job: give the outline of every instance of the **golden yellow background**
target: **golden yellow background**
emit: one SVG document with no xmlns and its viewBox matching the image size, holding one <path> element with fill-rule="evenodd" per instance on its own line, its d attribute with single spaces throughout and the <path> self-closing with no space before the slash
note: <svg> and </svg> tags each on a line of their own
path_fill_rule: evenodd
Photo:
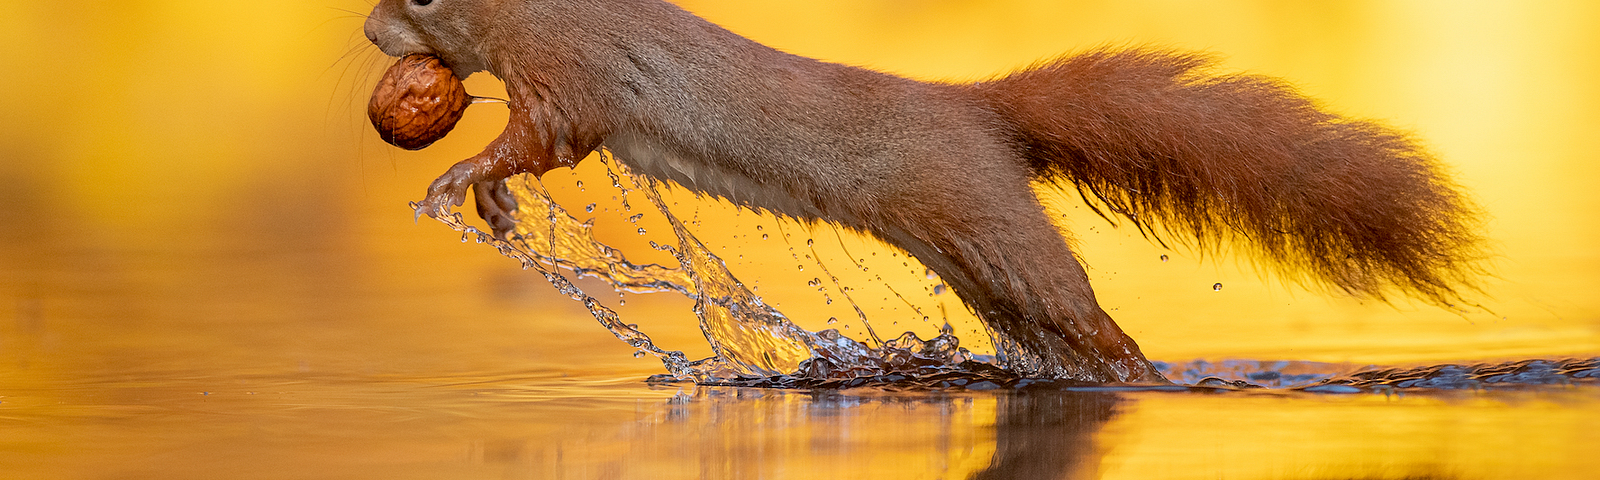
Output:
<svg viewBox="0 0 1600 480">
<path fill-rule="evenodd" d="M 359 33 L 369 2 L 63 1 L 15 2 L 0 12 L 0 40 L 8 47 L 0 99 L 0 398 L 0 423 L 7 409 L 64 404 L 74 408 L 25 418 L 31 436 L 4 457 L 92 471 L 156 460 L 107 454 L 85 463 L 68 454 L 95 440 L 140 438 L 162 445 L 208 445 L 213 437 L 176 435 L 200 420 L 75 435 L 69 425 L 118 425 L 101 419 L 106 409 L 133 415 L 144 392 L 75 387 L 159 377 L 161 392 L 303 390 L 319 405 L 310 429 L 335 432 L 423 414 L 432 404 L 337 410 L 346 394 L 383 404 L 387 390 L 364 382 L 396 376 L 452 378 L 540 371 L 528 383 L 552 382 L 567 374 L 614 374 L 630 382 L 662 370 L 596 326 L 583 309 L 499 255 L 430 220 L 415 222 L 406 204 L 451 163 L 477 152 L 505 123 L 503 107 L 475 106 L 452 136 L 421 152 L 404 152 L 379 142 L 363 118 L 367 92 L 388 62 Z M 1400 364 L 1600 353 L 1600 187 L 1600 3 L 1585 1 L 1130 2 L 833 0 L 772 2 L 695 0 L 681 5 L 731 30 L 794 53 L 934 80 L 980 79 L 1062 53 L 1102 45 L 1157 45 L 1219 52 L 1227 69 L 1284 77 L 1337 112 L 1384 121 L 1414 133 L 1433 148 L 1492 216 L 1488 233 L 1498 252 L 1481 310 L 1463 314 L 1402 301 L 1393 306 L 1289 288 L 1231 257 L 1201 260 L 1190 251 L 1165 251 L 1086 214 L 1067 196 L 1056 203 L 1085 258 L 1103 304 L 1155 360 L 1240 358 Z M 1495 401 L 1447 402 L 1421 398 L 1376 415 L 1368 408 L 1386 399 L 1306 400 L 1294 414 L 1235 423 L 1238 418 L 1287 406 L 1274 397 L 1196 401 L 1158 396 L 1108 429 L 1132 439 L 1113 448 L 1101 473 L 1132 479 L 1179 471 L 1270 477 L 1284 473 L 1257 455 L 1345 459 L 1346 472 L 1390 472 L 1355 459 L 1418 465 L 1461 463 L 1461 470 L 1519 475 L 1514 463 L 1493 464 L 1497 451 L 1543 452 L 1522 460 L 1558 467 L 1598 440 L 1556 403 L 1531 402 L 1511 411 Z M 778 223 L 673 195 L 680 216 L 699 215 L 702 238 L 802 324 L 818 329 L 839 312 L 803 285 L 816 272 L 796 269 L 786 243 L 756 239 Z M 618 310 L 668 348 L 707 355 L 686 301 L 642 295 Z M 848 236 L 843 242 L 886 279 L 863 284 L 897 286 L 930 311 L 949 297 L 927 298 L 928 281 Z M 571 210 L 610 195 L 602 172 L 590 161 L 576 174 L 555 171 L 544 181 Z M 875 294 L 858 297 L 881 333 L 932 328 Z M 1451 443 L 1474 425 L 1492 432 L 1526 427 L 1551 443 Z M 631 228 L 605 227 L 603 236 L 641 258 L 654 258 Z M 1313 430 L 1281 429 L 1283 422 L 1357 425 L 1330 444 Z M 1417 444 L 1366 444 L 1359 440 L 1386 428 L 1419 439 Z M 261 444 L 246 443 L 228 457 L 261 468 Z M 964 411 L 977 426 L 996 408 L 991 397 Z M 467 81 L 474 94 L 494 94 L 500 86 L 482 74 Z M 472 443 L 469 458 L 493 458 L 496 444 Z M 420 443 L 395 450 L 426 458 L 439 445 Z M 375 449 L 344 451 L 352 458 L 388 458 Z M 1226 428 L 1241 432 L 1198 454 Z M 266 409 L 266 419 L 301 419 L 281 409 Z M 614 295 L 591 281 L 584 288 L 610 302 Z M 839 257 L 826 260 L 836 273 L 855 268 Z M 483 412 L 465 412 L 427 425 L 448 424 Z M 968 459 L 987 455 L 982 433 Z M 361 465 L 338 463 L 342 473 L 360 476 Z M 322 379 L 298 387 L 280 378 Z M 643 415 L 609 403 L 618 416 Z M 1170 430 L 1173 418 L 1199 419 Z"/>
</svg>

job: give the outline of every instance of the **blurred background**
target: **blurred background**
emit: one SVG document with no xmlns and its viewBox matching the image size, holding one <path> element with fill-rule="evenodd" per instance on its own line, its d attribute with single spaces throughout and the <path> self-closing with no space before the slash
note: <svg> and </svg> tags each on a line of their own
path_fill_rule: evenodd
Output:
<svg viewBox="0 0 1600 480">
<path fill-rule="evenodd" d="M 597 326 L 585 310 L 506 258 L 431 220 L 415 221 L 407 205 L 447 166 L 480 150 L 505 123 L 503 106 L 475 105 L 452 136 L 419 153 L 383 145 L 365 120 L 366 97 L 388 60 L 359 33 L 371 1 L 266 2 L 61 0 L 10 4 L 0 16 L 0 38 L 9 48 L 0 94 L 0 420 L 32 427 L 1 458 L 77 465 L 82 459 L 34 454 L 83 450 L 85 441 L 115 437 L 221 448 L 286 418 L 309 419 L 304 431 L 335 432 L 402 418 L 426 418 L 426 394 L 371 379 L 496 379 L 534 386 L 569 375 L 607 375 L 630 387 L 662 369 Z M 1498 254 L 1479 309 L 1457 312 L 1401 300 L 1392 305 L 1288 287 L 1242 260 L 1160 248 L 1088 214 L 1071 195 L 1050 200 L 1088 264 L 1100 301 L 1153 359 L 1287 359 L 1382 364 L 1586 355 L 1600 353 L 1600 188 L 1600 27 L 1600 3 L 1585 1 L 1255 1 L 837 0 L 773 1 L 682 0 L 680 5 L 734 31 L 789 52 L 931 80 L 980 80 L 1039 60 L 1100 45 L 1153 45 L 1218 52 L 1226 69 L 1282 77 L 1335 111 L 1404 128 L 1432 147 L 1491 216 L 1488 233 Z M 805 228 L 684 195 L 667 195 L 673 209 L 745 280 L 803 325 L 861 335 L 861 325 L 837 288 L 820 292 L 806 283 L 820 275 L 804 239 L 884 335 L 913 330 L 925 337 L 947 319 L 974 349 L 986 343 L 959 304 L 902 255 L 855 236 Z M 547 174 L 543 183 L 572 212 L 594 201 L 599 235 L 640 261 L 668 261 L 643 244 L 666 231 L 641 195 L 628 196 L 651 235 L 638 236 L 600 164 Z M 687 301 L 662 295 L 618 295 L 592 281 L 581 284 L 668 348 L 708 356 Z M 152 411 L 145 398 L 192 399 L 223 390 L 241 395 L 291 389 L 320 399 L 316 411 L 279 403 L 259 419 L 215 414 L 187 417 L 144 416 L 151 430 L 116 430 L 134 413 L 212 412 L 185 402 Z M 1141 404 L 1149 415 L 1116 428 L 1172 424 L 1173 415 L 1250 414 L 1252 402 L 1182 403 L 1164 415 L 1162 400 Z M 1146 437 L 1169 446 L 1121 447 L 1165 458 L 1185 445 L 1207 444 L 1232 417 Z M 1458 413 L 1439 413 L 1411 436 L 1449 443 Z M 407 430 L 456 439 L 440 425 L 494 416 L 472 411 Z M 481 460 L 519 449 L 463 440 L 464 455 Z M 474 94 L 496 96 L 502 86 L 482 73 L 466 81 Z M 628 389 L 612 413 L 631 419 L 640 394 Z M 1475 444 L 1452 459 L 1484 458 L 1506 445 Z M 222 419 L 228 427 L 192 438 L 173 433 Z M 236 458 L 259 465 L 260 443 L 242 442 Z M 1335 451 L 1355 459 L 1378 454 L 1352 433 L 1361 447 Z M 366 409 L 341 408 L 356 390 L 368 393 Z M 1266 450 L 1296 443 L 1294 437 L 1261 436 Z M 96 461 L 126 467 L 121 451 L 112 447 Z M 62 404 L 97 406 L 18 413 L 17 408 Z M 434 452 L 438 445 L 419 442 L 393 451 Z M 1545 426 L 1570 425 L 1565 416 L 1534 417 Z M 81 424 L 107 427 L 92 436 L 69 428 Z M 1568 428 L 1549 441 L 1591 434 Z M 1469 416 L 1483 413 L 1473 404 L 1453 404 Z M 756 411 L 745 425 L 772 426 Z M 361 464 L 326 460 L 357 474 Z M 570 429 L 538 423 L 548 436 Z M 1367 415 L 1378 427 L 1403 423 Z M 1314 445 L 1298 459 L 1326 455 Z M 974 418 L 992 416 L 992 398 Z M 596 408 L 585 400 L 565 412 Z"/>
</svg>

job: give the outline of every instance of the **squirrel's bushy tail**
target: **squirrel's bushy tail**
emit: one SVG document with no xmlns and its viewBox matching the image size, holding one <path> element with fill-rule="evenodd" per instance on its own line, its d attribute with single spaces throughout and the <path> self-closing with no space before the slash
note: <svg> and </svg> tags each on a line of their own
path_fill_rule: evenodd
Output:
<svg viewBox="0 0 1600 480">
<path fill-rule="evenodd" d="M 1322 110 L 1279 80 L 1255 75 L 1218 75 L 1211 72 L 1215 62 L 1206 55 L 1138 49 L 1094 51 L 1057 60 L 973 86 L 1010 124 L 1017 145 L 1042 179 L 1075 188 L 1104 218 L 1109 213 L 1125 217 L 1148 235 L 1174 234 L 1205 251 L 1226 241 L 1253 250 L 1292 279 L 1309 279 L 1353 294 L 1381 299 L 1396 290 L 1442 306 L 1461 302 L 1458 288 L 1472 287 L 1481 271 L 1480 212 L 1457 188 L 1431 155 L 1408 136 L 1372 122 L 1344 118 Z"/>
</svg>

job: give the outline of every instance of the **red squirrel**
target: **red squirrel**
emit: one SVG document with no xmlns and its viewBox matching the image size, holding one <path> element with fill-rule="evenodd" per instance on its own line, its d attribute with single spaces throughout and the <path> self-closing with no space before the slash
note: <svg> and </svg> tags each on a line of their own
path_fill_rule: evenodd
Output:
<svg viewBox="0 0 1600 480">
<path fill-rule="evenodd" d="M 663 0 L 380 0 L 365 23 L 365 34 L 385 55 L 437 55 L 461 78 L 484 70 L 505 82 L 511 115 L 504 132 L 480 154 L 456 164 L 430 186 L 417 214 L 440 215 L 474 190 L 480 215 L 502 233 L 516 205 L 504 191 L 504 178 L 572 166 L 601 147 L 634 171 L 755 210 L 860 231 L 904 250 L 938 273 L 995 334 L 1002 365 L 1022 375 L 1104 382 L 1165 382 L 1137 346 L 1098 304 L 1083 267 L 1034 194 L 1036 181 L 1074 189 L 1107 220 L 1125 221 L 1158 240 L 1167 235 L 1203 249 L 1227 241 L 1250 251 L 1292 277 L 1372 299 L 1400 293 L 1441 305 L 1457 304 L 1480 273 L 1479 212 L 1418 142 L 1383 125 L 1329 114 L 1276 78 L 1213 72 L 1216 63 L 1207 55 L 1148 49 L 1100 49 L 1047 61 L 1004 76 L 972 83 L 931 83 L 785 53 L 730 32 Z"/>
</svg>

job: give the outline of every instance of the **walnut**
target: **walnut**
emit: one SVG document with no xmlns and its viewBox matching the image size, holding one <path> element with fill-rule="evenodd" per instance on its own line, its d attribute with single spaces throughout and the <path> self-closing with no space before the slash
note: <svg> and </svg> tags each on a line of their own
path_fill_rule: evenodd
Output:
<svg viewBox="0 0 1600 480">
<path fill-rule="evenodd" d="M 402 58 L 389 68 L 375 89 L 368 108 L 369 118 L 382 139 L 390 144 L 409 150 L 421 149 L 446 136 L 461 118 L 472 97 L 467 94 L 459 78 L 435 56 L 414 54 Z"/>
</svg>

